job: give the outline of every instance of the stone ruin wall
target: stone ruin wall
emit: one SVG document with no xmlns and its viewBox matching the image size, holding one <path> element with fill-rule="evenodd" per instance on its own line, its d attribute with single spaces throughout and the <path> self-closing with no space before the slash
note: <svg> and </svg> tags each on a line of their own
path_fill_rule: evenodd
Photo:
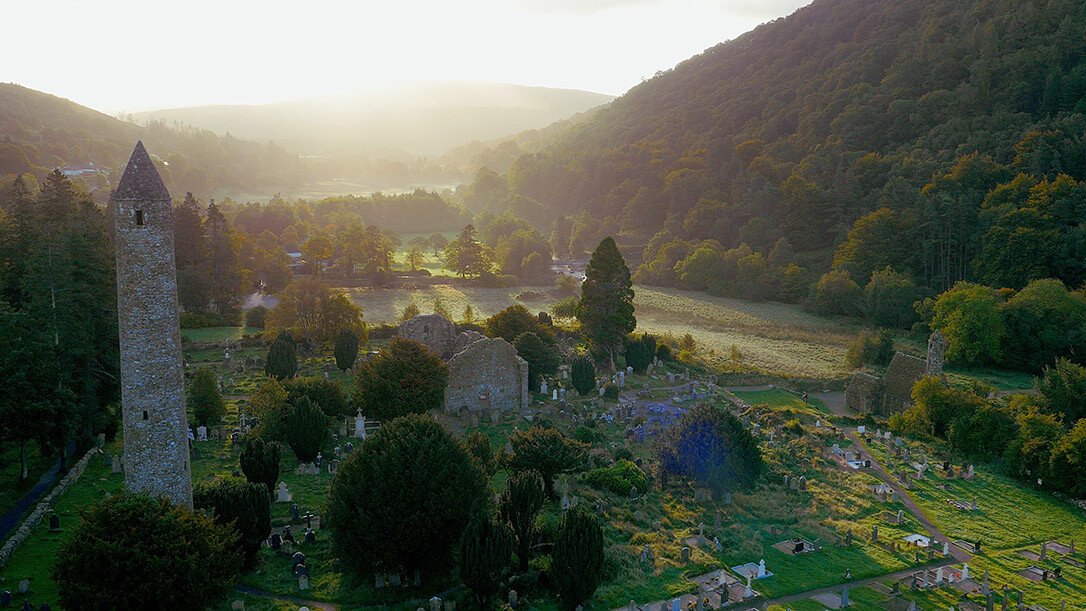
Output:
<svg viewBox="0 0 1086 611">
<path fill-rule="evenodd" d="M 400 324 L 397 330 L 397 335 L 421 343 L 445 360 L 453 356 L 457 338 L 457 332 L 454 324 L 439 314 L 427 314 L 417 316 Z"/>
<path fill-rule="evenodd" d="M 445 410 L 457 414 L 463 410 L 477 412 L 518 410 L 528 405 L 528 365 L 517 353 L 513 346 L 501 338 L 485 338 L 477 341 L 460 351 L 449 362 L 449 381 L 445 395 Z"/>
</svg>

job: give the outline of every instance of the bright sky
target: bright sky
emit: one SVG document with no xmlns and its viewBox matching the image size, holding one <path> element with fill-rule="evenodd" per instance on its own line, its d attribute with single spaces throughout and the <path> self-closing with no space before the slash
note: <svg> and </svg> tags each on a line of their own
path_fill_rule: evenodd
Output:
<svg viewBox="0 0 1086 611">
<path fill-rule="evenodd" d="M 654 73 L 776 17 L 785 16 L 811 0 L 263 0 L 188 0 L 167 3 L 144 0 L 26 0 L 3 5 L 4 35 L 0 37 L 0 79 L 55 94 L 108 113 L 190 105 L 260 103 L 386 86 L 403 81 L 474 80 L 582 89 L 618 95 Z"/>
</svg>

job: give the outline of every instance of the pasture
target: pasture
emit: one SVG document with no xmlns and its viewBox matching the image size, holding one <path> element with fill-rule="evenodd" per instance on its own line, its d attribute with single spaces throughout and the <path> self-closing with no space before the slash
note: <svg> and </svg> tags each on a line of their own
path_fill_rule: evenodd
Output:
<svg viewBox="0 0 1086 611">
<path fill-rule="evenodd" d="M 638 330 L 677 338 L 687 333 L 696 338 L 699 354 L 727 357 L 734 345 L 741 355 L 740 365 L 746 370 L 792 377 L 839 378 L 849 374 L 843 360 L 847 343 L 859 328 L 854 324 L 812 315 L 793 305 L 750 302 L 673 289 L 635 286 L 635 303 Z M 515 303 L 522 303 L 532 311 L 548 310 L 559 298 L 543 287 L 485 288 L 455 285 L 420 286 L 411 289 L 349 288 L 350 298 L 363 307 L 366 321 L 371 324 L 397 322 L 407 304 L 414 303 L 423 313 L 432 312 L 437 297 L 454 318 L 461 319 L 466 305 L 471 304 L 476 319 L 481 320 Z"/>
</svg>

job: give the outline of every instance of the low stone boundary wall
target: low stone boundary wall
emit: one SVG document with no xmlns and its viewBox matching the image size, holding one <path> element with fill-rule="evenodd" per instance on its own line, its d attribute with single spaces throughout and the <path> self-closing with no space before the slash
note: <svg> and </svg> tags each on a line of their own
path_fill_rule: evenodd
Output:
<svg viewBox="0 0 1086 611">
<path fill-rule="evenodd" d="M 13 553 L 29 536 L 34 528 L 51 510 L 53 504 L 82 474 L 91 458 L 101 451 L 96 448 L 92 448 L 77 462 L 44 499 L 39 502 L 35 508 L 20 526 L 0 548 L 0 567 L 4 566 Z"/>
</svg>

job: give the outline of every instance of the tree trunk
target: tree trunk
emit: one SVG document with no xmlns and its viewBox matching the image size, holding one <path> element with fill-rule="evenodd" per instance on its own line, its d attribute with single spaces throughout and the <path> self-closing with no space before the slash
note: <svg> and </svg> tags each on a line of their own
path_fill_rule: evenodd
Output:
<svg viewBox="0 0 1086 611">
<path fill-rule="evenodd" d="M 26 440 L 20 440 L 20 464 L 21 468 L 20 473 L 20 482 L 25 482 L 28 478 L 28 470 L 27 445 Z"/>
</svg>

